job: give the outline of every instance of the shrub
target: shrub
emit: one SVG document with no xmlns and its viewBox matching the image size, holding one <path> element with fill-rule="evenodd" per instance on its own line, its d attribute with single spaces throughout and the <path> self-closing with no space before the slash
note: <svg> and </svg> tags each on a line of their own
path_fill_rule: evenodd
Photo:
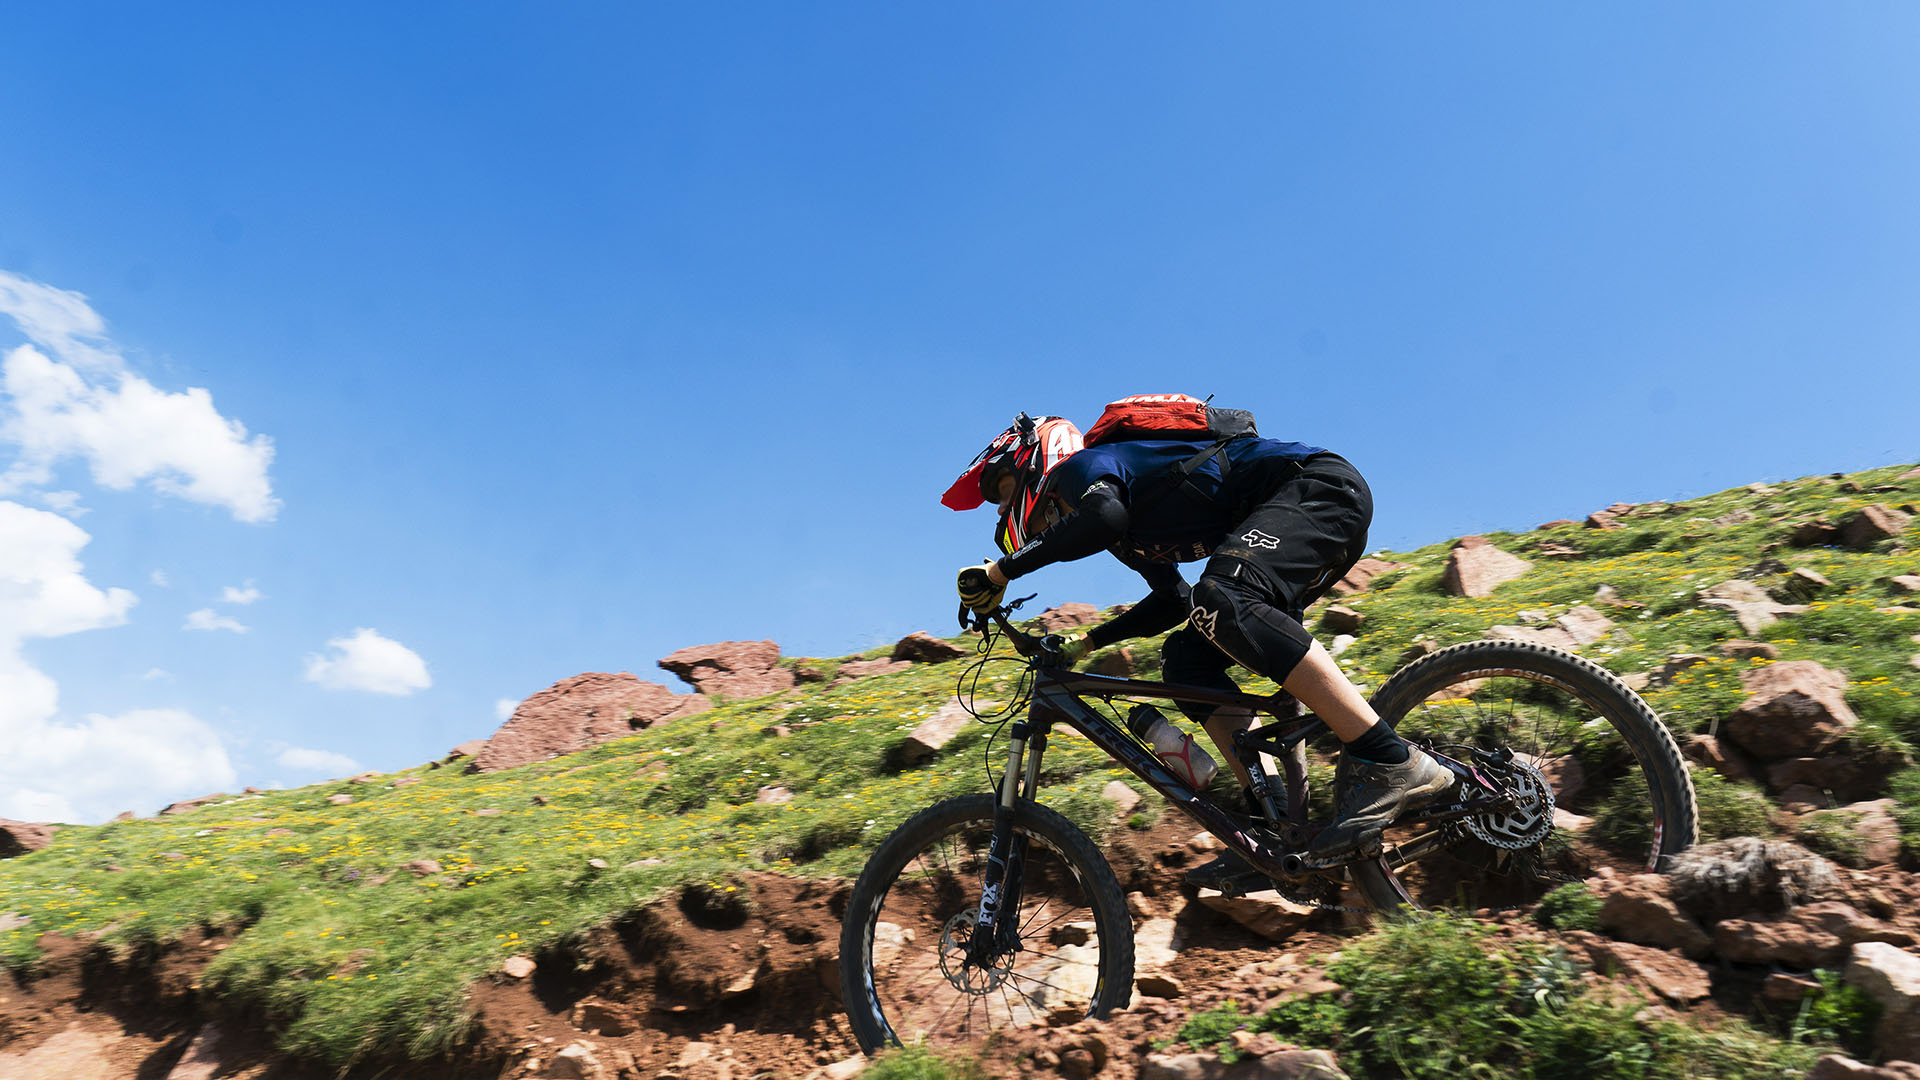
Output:
<svg viewBox="0 0 1920 1080">
<path fill-rule="evenodd" d="M 1550 929 L 1594 931 L 1598 929 L 1598 915 L 1603 902 L 1583 883 L 1572 882 L 1554 889 L 1541 898 L 1534 912 L 1535 919 L 1542 926 Z"/>
<path fill-rule="evenodd" d="M 1799 1012 L 1792 1026 L 1791 1037 L 1798 1042 L 1820 1045 L 1838 1045 L 1863 1058 L 1871 1052 L 1873 1044 L 1872 1035 L 1880 1013 L 1879 1004 L 1857 988 L 1844 983 L 1839 972 L 1825 970 L 1814 973 L 1822 988 L 1803 999 Z"/>
<path fill-rule="evenodd" d="M 985 1080 L 986 1075 L 976 1061 L 940 1054 L 921 1046 L 912 1046 L 882 1053 L 860 1075 L 868 1080 Z"/>
<path fill-rule="evenodd" d="M 1772 834 L 1770 813 L 1772 804 L 1760 790 L 1752 785 L 1728 780 L 1710 769 L 1694 769 L 1693 776 L 1700 821 L 1700 838 L 1702 842 L 1743 836 L 1766 837 Z"/>
<path fill-rule="evenodd" d="M 1809 850 L 1844 866 L 1859 868 L 1865 865 L 1865 842 L 1857 830 L 1863 814 L 1844 810 L 1833 810 L 1808 814 L 1800 825 L 1798 839 Z"/>
</svg>

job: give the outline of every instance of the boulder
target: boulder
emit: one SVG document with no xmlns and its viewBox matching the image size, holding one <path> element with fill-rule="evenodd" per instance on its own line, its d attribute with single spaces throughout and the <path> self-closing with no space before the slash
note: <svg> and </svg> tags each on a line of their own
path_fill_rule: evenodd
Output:
<svg viewBox="0 0 1920 1080">
<path fill-rule="evenodd" d="M 899 763 L 910 766 L 918 764 L 931 758 L 969 724 L 973 722 L 973 715 L 958 698 L 949 701 L 917 725 L 895 752 Z M 997 707 L 997 703 L 987 701 L 975 700 L 974 708 L 985 715 Z"/>
<path fill-rule="evenodd" d="M 1831 523 L 1822 521 L 1812 521 L 1797 523 L 1788 534 L 1788 543 L 1795 547 L 1831 546 L 1837 544 L 1840 538 L 1840 530 Z"/>
<path fill-rule="evenodd" d="M 1735 659 L 1778 659 L 1780 653 L 1778 647 L 1772 644 L 1741 639 L 1730 639 L 1719 644 L 1716 649 L 1724 656 Z"/>
<path fill-rule="evenodd" d="M 731 698 L 752 698 L 791 689 L 795 684 L 794 672 L 778 665 L 780 647 L 770 640 L 722 642 L 683 648 L 658 661 L 658 666 L 680 677 L 704 695 L 724 695 Z"/>
<path fill-rule="evenodd" d="M 1328 607 L 1322 615 L 1322 625 L 1327 629 L 1336 633 L 1344 634 L 1356 632 L 1365 620 L 1365 615 L 1346 604 L 1335 604 Z"/>
<path fill-rule="evenodd" d="M 1497 625 L 1489 628 L 1483 636 L 1490 640 L 1508 640 L 1530 642 L 1565 650 L 1576 650 L 1603 638 L 1612 631 L 1614 624 L 1592 607 L 1580 604 L 1568 612 L 1539 626 Z"/>
<path fill-rule="evenodd" d="M 891 655 L 892 660 L 900 661 L 937 663 L 970 656 L 972 651 L 922 631 L 916 631 L 897 642 Z"/>
<path fill-rule="evenodd" d="M 1103 619 L 1100 609 L 1091 604 L 1070 602 L 1045 610 L 1038 618 L 1039 625 L 1045 633 L 1055 633 L 1100 623 Z"/>
<path fill-rule="evenodd" d="M 1896 575 L 1885 580 L 1888 585 L 1895 593 L 1906 595 L 1920 594 L 1920 575 Z"/>
<path fill-rule="evenodd" d="M 1104 786 L 1101 793 L 1103 797 L 1113 803 L 1119 816 L 1125 817 L 1133 813 L 1141 802 L 1142 796 L 1130 786 L 1119 780 L 1111 780 Z"/>
<path fill-rule="evenodd" d="M 640 680 L 631 673 L 586 673 L 562 680 L 522 701 L 509 719 L 474 756 L 468 771 L 485 773 L 513 768 L 585 749 L 667 720 L 706 711 L 713 706 L 704 696 L 675 694 L 665 686 Z"/>
<path fill-rule="evenodd" d="M 1756 921 L 1736 918 L 1723 920 L 1715 925 L 1713 939 L 1715 950 L 1723 960 L 1739 963 L 1777 965 L 1803 970 L 1835 965 L 1847 956 L 1847 945 L 1840 936 L 1818 925 L 1809 925 L 1793 920 Z"/>
<path fill-rule="evenodd" d="M 1613 937 L 1638 945 L 1677 950 L 1691 959 L 1705 958 L 1712 952 L 1712 940 L 1698 922 L 1679 908 L 1671 897 L 1671 880 L 1660 874 L 1638 874 L 1619 879 L 1605 889 L 1598 918 L 1601 928 Z"/>
<path fill-rule="evenodd" d="M 1669 657 L 1652 671 L 1650 677 L 1652 685 L 1663 686 L 1671 683 L 1678 674 L 1702 663 L 1710 662 L 1710 658 L 1700 654 L 1679 654 Z"/>
<path fill-rule="evenodd" d="M 1372 558 L 1364 558 L 1357 561 L 1341 579 L 1332 586 L 1331 591 L 1333 595 L 1342 597 L 1369 590 L 1374 579 L 1385 574 L 1406 568 L 1407 564 Z"/>
<path fill-rule="evenodd" d="M 1806 1080 L 1920 1080 L 1920 1063 L 1909 1061 L 1890 1061 L 1878 1067 L 1867 1064 L 1841 1054 L 1828 1054 L 1818 1059 Z"/>
<path fill-rule="evenodd" d="M 1683 754 L 1691 761 L 1710 768 L 1726 779 L 1741 782 L 1751 781 L 1755 779 L 1754 769 L 1743 754 L 1711 735 L 1694 735 L 1682 747 Z"/>
<path fill-rule="evenodd" d="M 1309 924 L 1320 909 L 1309 905 L 1298 904 L 1281 897 L 1276 891 L 1268 890 L 1241 896 L 1228 896 L 1211 889 L 1201 889 L 1198 894 L 1199 902 L 1210 909 L 1222 913 L 1249 930 L 1271 941 L 1284 941 Z"/>
<path fill-rule="evenodd" d="M 29 823 L 0 818 L 0 858 L 22 855 L 45 848 L 50 843 L 55 832 L 59 831 L 59 826 L 45 823 Z"/>
<path fill-rule="evenodd" d="M 1853 803 L 1830 810 L 1819 810 L 1803 815 L 1798 826 L 1804 832 L 1820 829 L 1821 824 L 1836 825 L 1848 832 L 1858 845 L 1858 854 L 1839 860 L 1847 865 L 1865 868 L 1891 866 L 1899 860 L 1902 832 L 1892 813 L 1896 800 L 1884 798 Z"/>
<path fill-rule="evenodd" d="M 1822 574 L 1802 566 L 1791 571 L 1776 586 L 1773 595 L 1786 602 L 1808 602 L 1832 587 L 1832 582 Z"/>
<path fill-rule="evenodd" d="M 1751 582 L 1735 578 L 1698 593 L 1700 606 L 1728 611 L 1733 614 L 1746 634 L 1757 634 L 1784 615 L 1799 614 L 1805 610 L 1805 606 L 1781 604 Z"/>
<path fill-rule="evenodd" d="M 1789 758 L 1774 763 L 1765 770 L 1769 790 L 1781 792 L 1797 785 L 1807 785 L 1828 793 L 1841 802 L 1850 803 L 1873 799 L 1885 792 L 1890 776 L 1914 764 L 1911 756 L 1902 750 L 1878 747 L 1854 748 L 1842 745 L 1834 748 L 1835 752 L 1819 756 Z"/>
<path fill-rule="evenodd" d="M 1606 956 L 1620 971 L 1645 984 L 1663 998 L 1680 1005 L 1687 1005 L 1711 996 L 1710 980 L 1706 970 L 1698 963 L 1664 950 L 1612 940 L 1601 946 Z"/>
<path fill-rule="evenodd" d="M 188 813 L 227 797 L 224 793 L 216 793 L 210 795 L 171 803 L 159 811 L 159 815 L 171 816 Z"/>
<path fill-rule="evenodd" d="M 1582 557 L 1584 553 L 1578 546 L 1565 542 L 1549 540 L 1541 542 L 1535 548 L 1533 552 L 1542 558 L 1553 559 L 1577 559 Z"/>
<path fill-rule="evenodd" d="M 559 1050 L 547 1067 L 544 1075 L 559 1080 L 605 1080 L 609 1074 L 587 1043 L 574 1042 Z"/>
<path fill-rule="evenodd" d="M 1881 1006 L 1882 1012 L 1875 1034 L 1877 1048 L 1882 1058 L 1920 1061 L 1920 955 L 1886 943 L 1864 942 L 1853 946 L 1844 976 L 1846 982 L 1864 992 Z"/>
<path fill-rule="evenodd" d="M 1883 540 L 1895 538 L 1903 533 L 1910 520 L 1909 515 L 1886 505 L 1874 504 L 1863 508 L 1844 518 L 1839 524 L 1840 544 L 1856 550 L 1863 550 Z"/>
<path fill-rule="evenodd" d="M 909 661 L 884 658 L 877 659 L 845 662 L 841 664 L 831 685 L 838 686 L 865 678 L 896 673 L 908 670 L 913 666 Z"/>
<path fill-rule="evenodd" d="M 1347 1074 L 1339 1067 L 1337 1059 L 1332 1052 L 1324 1049 L 1291 1048 L 1269 1053 L 1260 1056 L 1253 1072 L 1247 1074 L 1246 1080 L 1347 1080 Z M 1238 1072 L 1233 1074 L 1238 1079 Z"/>
<path fill-rule="evenodd" d="M 1812 661 L 1785 661 L 1741 673 L 1741 680 L 1750 695 L 1721 725 L 1726 738 L 1763 760 L 1815 756 L 1859 722 L 1844 698 L 1847 682 L 1845 674 Z"/>
<path fill-rule="evenodd" d="M 1697 846 L 1673 857 L 1670 872 L 1672 896 L 1681 908 L 1705 924 L 1721 919 L 1779 912 L 1799 904 L 1839 897 L 1843 886 L 1831 863 L 1796 844 L 1749 837 L 1738 837 Z"/>
<path fill-rule="evenodd" d="M 459 760 L 476 757 L 486 748 L 488 740 L 484 739 L 476 739 L 464 742 L 451 749 L 443 758 L 436 762 L 434 766 L 449 764 Z"/>
<path fill-rule="evenodd" d="M 1089 663 L 1086 670 L 1091 673 L 1119 678 L 1129 678 L 1135 673 L 1134 656 L 1130 647 L 1123 646 L 1104 653 Z"/>
<path fill-rule="evenodd" d="M 1467 597 L 1485 597 L 1499 585 L 1522 576 L 1531 565 L 1527 561 L 1495 547 L 1482 535 L 1461 538 L 1450 552 L 1441 582 L 1442 590 L 1451 595 Z"/>
</svg>

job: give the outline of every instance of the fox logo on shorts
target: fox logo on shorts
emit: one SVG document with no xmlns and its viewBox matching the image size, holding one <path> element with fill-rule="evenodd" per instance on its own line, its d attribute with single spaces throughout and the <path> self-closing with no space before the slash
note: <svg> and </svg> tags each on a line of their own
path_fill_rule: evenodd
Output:
<svg viewBox="0 0 1920 1080">
<path fill-rule="evenodd" d="M 1267 534 L 1260 530 L 1254 529 L 1240 537 L 1243 541 L 1255 548 L 1263 548 L 1272 549 L 1277 548 L 1281 538 Z"/>
</svg>

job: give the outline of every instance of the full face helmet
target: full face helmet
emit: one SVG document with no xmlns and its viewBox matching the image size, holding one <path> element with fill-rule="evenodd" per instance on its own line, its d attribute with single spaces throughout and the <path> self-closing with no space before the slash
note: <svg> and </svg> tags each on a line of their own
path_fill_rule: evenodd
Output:
<svg viewBox="0 0 1920 1080">
<path fill-rule="evenodd" d="M 1050 416 L 1034 418 L 1020 412 L 1014 424 L 991 441 L 943 496 L 942 504 L 956 510 L 972 509 L 986 502 L 1000 503 L 999 491 L 1003 477 L 1014 478 L 1013 491 L 1000 507 L 1000 520 L 995 541 L 1005 554 L 1017 550 L 1046 525 L 1046 477 L 1056 465 L 1083 447 L 1083 435 L 1068 419 Z"/>
</svg>

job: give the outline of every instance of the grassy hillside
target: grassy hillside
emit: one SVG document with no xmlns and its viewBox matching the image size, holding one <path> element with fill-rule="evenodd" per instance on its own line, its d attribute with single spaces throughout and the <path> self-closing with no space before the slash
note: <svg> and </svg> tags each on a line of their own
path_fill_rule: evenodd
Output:
<svg viewBox="0 0 1920 1080">
<path fill-rule="evenodd" d="M 123 950 L 213 925 L 239 929 L 200 980 L 206 991 L 270 1022 L 286 1051 L 343 1063 L 381 1046 L 426 1055 L 461 1040 L 466 988 L 512 955 L 548 951 L 681 885 L 725 895 L 747 870 L 822 877 L 855 875 L 872 845 L 903 817 L 943 796 L 986 788 L 985 727 L 973 725 L 926 765 L 898 770 L 893 753 L 915 725 L 952 697 L 965 660 L 726 706 L 555 761 L 485 776 L 436 767 L 228 799 L 184 815 L 60 831 L 50 848 L 0 865 L 0 963 L 26 970 L 41 959 L 40 934 L 80 935 Z M 1569 525 L 1490 539 L 1535 562 L 1527 575 L 1478 600 L 1445 596 L 1438 586 L 1449 543 L 1383 556 L 1409 565 L 1347 602 L 1367 617 L 1342 660 L 1360 683 L 1377 687 L 1415 641 L 1464 642 L 1531 612 L 1558 616 L 1607 585 L 1624 605 L 1604 608 L 1623 631 L 1584 652 L 1622 674 L 1649 670 L 1677 652 L 1710 657 L 1645 696 L 1678 733 L 1709 730 L 1742 699 L 1739 670 L 1768 661 L 1725 659 L 1711 646 L 1742 634 L 1731 614 L 1699 606 L 1699 591 L 1744 573 L 1764 587 L 1803 567 L 1831 581 L 1806 611 L 1764 631 L 1784 659 L 1813 659 L 1848 672 L 1848 700 L 1864 720 L 1853 740 L 1896 753 L 1920 746 L 1920 671 L 1913 666 L 1920 616 L 1884 579 L 1920 572 L 1920 527 L 1866 551 L 1790 547 L 1785 537 L 1799 521 L 1838 518 L 1863 504 L 1920 502 L 1920 484 L 1893 468 L 1636 508 L 1609 531 Z M 1078 739 L 1059 739 L 1049 757 L 1048 801 L 1094 831 L 1108 823 L 1098 788 L 1121 774 Z M 1715 779 L 1702 787 L 1716 807 L 1710 830 L 1766 828 L 1762 794 Z M 1009 701 L 1016 664 L 990 666 L 980 694 Z M 1920 837 L 1920 781 L 1910 773 L 1895 786 L 1912 794 L 1906 828 Z M 793 793 L 786 804 L 756 804 L 756 793 L 775 784 Z M 1135 643 L 1136 660 L 1152 670 L 1155 645 Z"/>
</svg>

